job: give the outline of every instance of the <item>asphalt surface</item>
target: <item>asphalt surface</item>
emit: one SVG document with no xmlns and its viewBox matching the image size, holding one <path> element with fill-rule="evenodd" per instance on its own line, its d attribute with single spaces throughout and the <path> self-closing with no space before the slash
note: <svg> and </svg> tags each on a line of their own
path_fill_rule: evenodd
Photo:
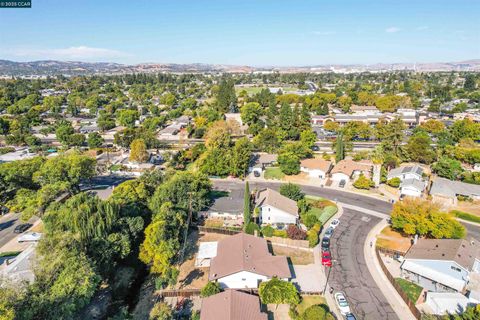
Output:
<svg viewBox="0 0 480 320">
<path fill-rule="evenodd" d="M 334 288 L 334 292 L 343 291 L 349 303 L 352 312 L 356 315 L 357 319 L 380 320 L 399 319 L 376 284 L 368 269 L 363 252 L 364 244 L 369 231 L 381 220 L 379 218 L 367 215 L 360 212 L 348 209 L 344 209 L 344 213 L 340 218 L 340 223 L 333 233 L 331 244 L 331 252 L 333 260 L 332 268 L 328 280 L 330 286 Z"/>
<path fill-rule="evenodd" d="M 21 224 L 25 223 L 20 220 L 20 213 L 14 213 L 6 215 L 0 218 L 0 247 L 4 246 L 8 242 L 18 235 L 14 231 L 15 227 Z M 39 218 L 33 217 L 27 222 L 33 224 Z"/>
</svg>

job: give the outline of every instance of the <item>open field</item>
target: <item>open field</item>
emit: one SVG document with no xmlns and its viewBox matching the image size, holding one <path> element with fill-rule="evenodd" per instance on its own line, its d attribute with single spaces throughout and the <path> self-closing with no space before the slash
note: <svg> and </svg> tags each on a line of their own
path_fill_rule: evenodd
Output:
<svg viewBox="0 0 480 320">
<path fill-rule="evenodd" d="M 409 237 L 405 237 L 400 233 L 394 230 L 389 226 L 385 227 L 377 237 L 376 246 L 387 249 L 405 252 L 410 248 L 411 244 L 411 240 Z"/>
</svg>

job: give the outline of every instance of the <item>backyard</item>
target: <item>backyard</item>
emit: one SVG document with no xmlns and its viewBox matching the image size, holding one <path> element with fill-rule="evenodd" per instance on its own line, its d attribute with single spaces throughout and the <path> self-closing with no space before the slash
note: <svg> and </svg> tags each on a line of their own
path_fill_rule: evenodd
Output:
<svg viewBox="0 0 480 320">
<path fill-rule="evenodd" d="M 307 214 L 311 214 L 316 216 L 319 222 L 323 225 L 332 217 L 337 213 L 338 209 L 335 203 L 327 199 L 314 196 L 308 195 L 305 197 L 310 205 L 310 208 Z"/>
<path fill-rule="evenodd" d="M 300 304 L 297 305 L 296 309 L 299 314 L 301 314 L 309 307 L 315 305 L 326 304 L 326 301 L 324 297 L 320 295 L 304 295 Z"/>
<path fill-rule="evenodd" d="M 296 249 L 285 247 L 284 246 L 272 245 L 272 250 L 274 255 L 282 256 L 286 256 L 290 258 L 292 264 L 297 265 L 305 265 L 314 263 L 314 259 L 313 254 L 311 251 Z"/>
<path fill-rule="evenodd" d="M 410 301 L 415 304 L 417 301 L 423 289 L 423 288 L 414 283 L 411 282 L 401 278 L 395 278 L 395 280 L 400 287 L 407 296 Z"/>
</svg>

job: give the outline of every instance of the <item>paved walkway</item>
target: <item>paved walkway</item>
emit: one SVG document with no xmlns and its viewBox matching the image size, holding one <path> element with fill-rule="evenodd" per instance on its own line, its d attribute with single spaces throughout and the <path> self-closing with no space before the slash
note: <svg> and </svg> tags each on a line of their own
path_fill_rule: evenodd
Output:
<svg viewBox="0 0 480 320">
<path fill-rule="evenodd" d="M 389 225 L 385 219 L 379 222 L 369 233 L 364 244 L 364 254 L 368 269 L 371 275 L 392 308 L 399 317 L 401 319 L 410 320 L 414 320 L 416 319 L 410 311 L 410 310 L 403 300 L 398 294 L 394 287 L 393 287 L 384 273 L 376 257 L 375 250 L 376 235 L 384 228 Z M 369 246 L 371 242 L 373 245 Z"/>
</svg>

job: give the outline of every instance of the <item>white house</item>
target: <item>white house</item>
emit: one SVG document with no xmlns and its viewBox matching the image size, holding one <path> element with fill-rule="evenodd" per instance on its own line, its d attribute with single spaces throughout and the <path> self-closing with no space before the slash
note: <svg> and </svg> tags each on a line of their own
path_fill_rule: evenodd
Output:
<svg viewBox="0 0 480 320">
<path fill-rule="evenodd" d="M 264 224 L 296 224 L 298 220 L 298 207 L 296 201 L 290 199 L 282 195 L 277 191 L 267 188 L 258 191 L 255 199 L 256 207 L 259 208 L 259 214 L 260 222 Z"/>
<path fill-rule="evenodd" d="M 388 174 L 387 177 L 388 180 L 395 178 L 399 178 L 402 181 L 410 179 L 422 180 L 424 171 L 423 168 L 418 165 L 415 165 L 411 166 L 405 166 L 392 169 Z"/>
<path fill-rule="evenodd" d="M 286 257 L 280 256 L 273 256 L 269 253 L 267 242 L 265 239 L 242 233 L 226 238 L 219 241 L 217 247 L 217 254 L 210 262 L 209 280 L 218 282 L 222 288 L 231 288 L 235 289 L 248 288 L 257 288 L 262 281 L 267 281 L 274 277 L 286 280 L 291 279 L 291 274 Z"/>
<path fill-rule="evenodd" d="M 400 195 L 402 196 L 421 197 L 426 185 L 425 181 L 412 178 L 413 179 L 406 179 L 402 181 L 399 187 L 400 187 Z"/>
<path fill-rule="evenodd" d="M 469 282 L 469 278 L 470 273 L 480 273 L 480 247 L 475 240 L 468 241 L 464 239 L 420 239 L 407 253 L 401 266 L 401 273 L 404 278 L 420 285 L 428 291 L 439 292 L 463 292 Z"/>
<path fill-rule="evenodd" d="M 432 184 L 430 191 L 431 196 L 433 201 L 441 203 L 445 205 L 456 205 L 457 201 L 457 196 L 461 196 L 468 197 L 474 200 L 480 200 L 480 185 L 471 184 L 458 181 L 454 181 L 446 179 L 447 178 L 436 177 Z"/>
<path fill-rule="evenodd" d="M 320 158 L 313 158 L 309 159 L 305 159 L 301 161 L 300 168 L 301 171 L 307 173 L 310 177 L 315 178 L 319 178 L 324 179 L 329 172 L 332 166 L 332 162 L 330 161 L 324 160 Z"/>
<path fill-rule="evenodd" d="M 450 314 L 463 313 L 467 307 L 471 304 L 469 298 L 457 292 L 427 292 L 426 297 L 425 303 L 429 308 L 428 312 L 437 315 L 444 315 L 450 313 Z"/>
</svg>

